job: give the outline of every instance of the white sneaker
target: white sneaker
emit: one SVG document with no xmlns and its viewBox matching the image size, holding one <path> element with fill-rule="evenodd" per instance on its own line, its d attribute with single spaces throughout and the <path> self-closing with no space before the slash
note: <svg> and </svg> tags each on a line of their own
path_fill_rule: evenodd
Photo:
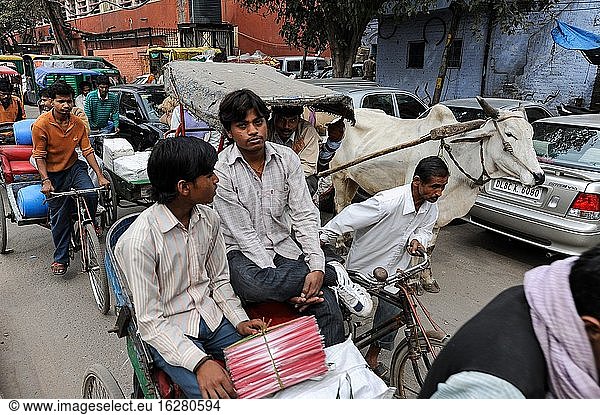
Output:
<svg viewBox="0 0 600 415">
<path fill-rule="evenodd" d="M 366 317 L 372 312 L 373 306 L 373 302 L 371 296 L 366 290 L 365 288 L 356 283 L 351 280 L 345 268 L 338 261 L 330 261 L 327 263 L 335 268 L 338 281 L 338 285 L 334 287 L 340 300 L 349 310 L 351 312 L 361 317 Z"/>
</svg>

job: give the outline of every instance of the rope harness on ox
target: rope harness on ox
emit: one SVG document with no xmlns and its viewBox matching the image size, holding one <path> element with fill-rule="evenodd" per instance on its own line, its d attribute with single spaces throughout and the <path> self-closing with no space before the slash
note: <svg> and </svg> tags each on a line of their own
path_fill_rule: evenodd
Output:
<svg viewBox="0 0 600 415">
<path fill-rule="evenodd" d="M 485 167 L 484 148 L 483 138 L 477 140 L 480 144 L 480 153 L 481 173 L 478 178 L 476 178 L 469 174 L 458 162 L 452 152 L 452 147 L 443 139 L 448 137 L 442 137 L 440 140 L 440 147 L 438 152 L 438 156 L 443 158 L 443 152 L 446 152 L 454 164 L 462 174 L 472 181 L 474 186 L 482 186 L 489 182 L 491 178 Z M 495 118 L 491 117 L 486 119 L 484 123 L 480 128 L 482 128 L 491 121 L 500 136 L 503 146 L 503 151 L 504 151 L 512 155 L 516 161 L 529 171 L 531 170 L 526 166 L 514 155 L 514 151 L 511 144 L 506 139 L 498 124 L 500 122 L 512 118 L 525 118 L 525 116 L 520 114 L 510 114 L 499 118 Z M 473 141 L 467 138 L 451 140 L 451 143 L 459 143 Z"/>
</svg>

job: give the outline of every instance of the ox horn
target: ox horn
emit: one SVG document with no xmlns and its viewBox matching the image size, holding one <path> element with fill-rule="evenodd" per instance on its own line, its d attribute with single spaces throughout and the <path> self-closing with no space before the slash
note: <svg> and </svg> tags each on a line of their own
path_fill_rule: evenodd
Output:
<svg viewBox="0 0 600 415">
<path fill-rule="evenodd" d="M 499 116 L 499 111 L 491 106 L 485 99 L 479 96 L 476 97 L 476 98 L 479 104 L 482 108 L 484 112 L 485 115 L 492 118 L 493 119 L 497 119 Z"/>
</svg>

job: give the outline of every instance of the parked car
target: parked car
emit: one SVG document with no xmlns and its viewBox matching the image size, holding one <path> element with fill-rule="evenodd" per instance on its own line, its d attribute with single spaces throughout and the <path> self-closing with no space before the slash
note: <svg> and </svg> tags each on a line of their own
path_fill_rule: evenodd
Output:
<svg viewBox="0 0 600 415">
<path fill-rule="evenodd" d="M 299 78 L 303 56 L 283 56 L 274 58 L 280 63 L 279 71 L 287 75 L 294 75 Z M 304 78 L 319 78 L 327 66 L 327 62 L 323 57 L 307 56 L 306 59 L 306 65 L 304 69 Z"/>
<path fill-rule="evenodd" d="M 553 116 L 549 109 L 544 105 L 537 102 L 513 99 L 495 98 L 484 98 L 492 107 L 502 110 L 513 110 L 522 105 L 526 112 L 528 120 L 531 123 L 540 119 Z M 483 110 L 474 97 L 472 98 L 465 98 L 442 101 L 440 103 L 451 109 L 455 116 L 457 121 L 461 122 L 485 118 Z M 428 113 L 424 113 L 421 117 L 425 117 Z"/>
<path fill-rule="evenodd" d="M 158 139 L 163 137 L 164 133 L 168 131 L 169 127 L 159 121 L 161 114 L 158 107 L 164 100 L 166 96 L 164 86 L 159 84 L 128 84 L 111 87 L 110 91 L 119 94 L 119 125 L 120 131 L 119 136 L 128 140 L 137 152 L 151 148 Z"/>
<path fill-rule="evenodd" d="M 342 78 L 332 78 L 328 79 L 320 79 L 304 80 L 304 82 L 328 88 L 352 97 L 354 108 L 369 108 L 380 109 L 390 115 L 400 118 L 405 118 L 414 119 L 428 109 L 427 105 L 417 96 L 410 92 L 395 88 L 380 87 L 373 81 Z"/>
<path fill-rule="evenodd" d="M 362 78 L 363 76 L 363 67 L 362 63 L 356 63 L 352 65 L 352 74 L 351 78 Z M 331 66 L 327 66 L 320 77 L 320 79 L 326 79 L 333 78 L 333 69 Z"/>
<path fill-rule="evenodd" d="M 546 175 L 544 185 L 528 187 L 510 179 L 494 179 L 485 185 L 474 206 L 465 219 L 476 225 L 527 243 L 553 251 L 569 255 L 577 255 L 600 243 L 600 114 L 548 117 L 533 123 L 534 133 L 533 142 L 539 161 Z"/>
</svg>

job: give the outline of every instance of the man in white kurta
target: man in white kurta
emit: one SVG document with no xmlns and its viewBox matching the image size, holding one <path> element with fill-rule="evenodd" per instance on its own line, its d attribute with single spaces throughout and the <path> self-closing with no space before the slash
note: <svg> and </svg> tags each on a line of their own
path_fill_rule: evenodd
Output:
<svg viewBox="0 0 600 415">
<path fill-rule="evenodd" d="M 412 182 L 401 186 L 380 192 L 363 202 L 348 206 L 322 228 L 320 236 L 322 243 L 330 243 L 345 233 L 354 232 L 354 238 L 345 264 L 348 270 L 369 274 L 377 267 L 384 267 L 390 276 L 398 269 L 408 268 L 412 256 L 421 248 L 425 249 L 433 238 L 433 228 L 438 218 L 438 209 L 436 203 L 446 186 L 449 174 L 448 169 L 443 160 L 436 156 L 431 156 L 420 161 L 416 168 Z M 377 360 L 381 347 L 391 351 L 397 331 L 393 331 L 371 346 L 366 356 L 367 363 L 383 378 L 387 378 L 387 368 Z M 374 319 L 374 326 L 384 323 L 399 312 L 398 308 L 385 301 L 380 300 Z"/>
</svg>

